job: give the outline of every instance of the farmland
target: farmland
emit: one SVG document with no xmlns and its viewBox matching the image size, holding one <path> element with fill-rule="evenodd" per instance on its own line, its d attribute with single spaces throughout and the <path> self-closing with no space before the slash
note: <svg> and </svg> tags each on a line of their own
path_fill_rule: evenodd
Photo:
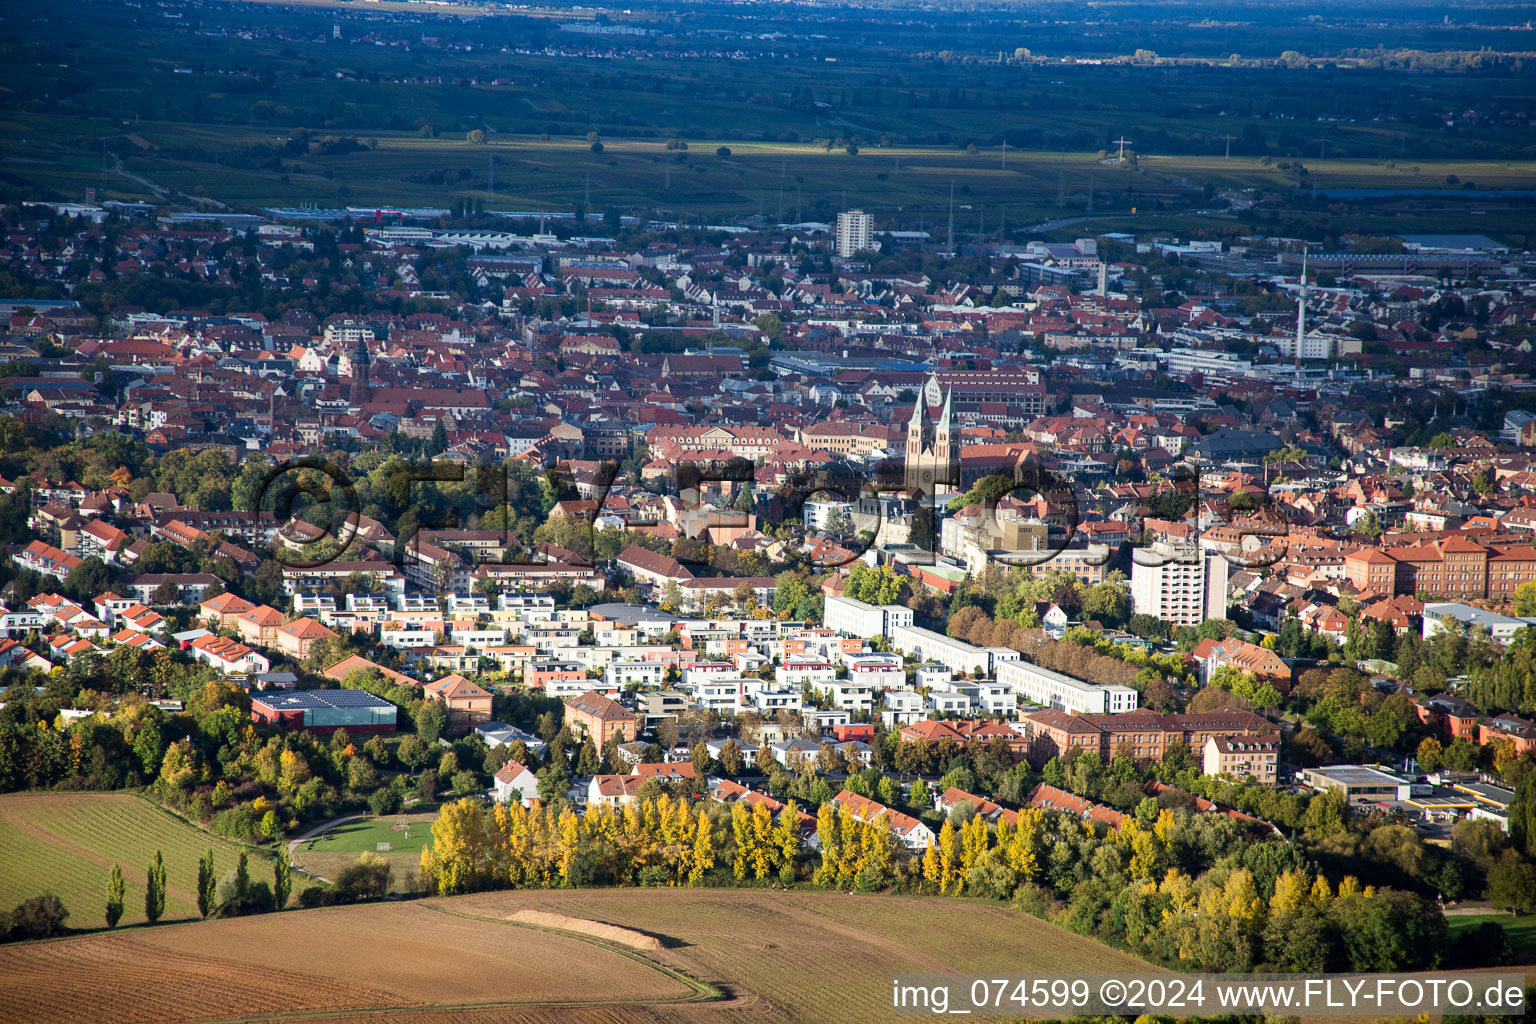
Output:
<svg viewBox="0 0 1536 1024">
<path fill-rule="evenodd" d="M 829 220 L 844 203 L 870 209 L 884 224 L 944 234 L 954 187 L 954 235 L 958 243 L 1057 218 L 1093 218 L 1102 230 L 1154 230 L 1161 219 L 1224 206 L 1204 199 L 1203 187 L 1251 189 L 1297 196 L 1298 177 L 1259 157 L 1179 155 L 1143 157 L 1137 167 L 1101 163 L 1096 152 L 1054 152 L 908 145 L 868 146 L 855 155 L 802 142 L 692 141 L 686 153 L 668 151 L 662 139 L 608 139 L 596 154 L 585 140 L 498 135 L 479 146 L 458 137 L 422 138 L 413 133 L 379 132 L 368 137 L 369 148 L 337 155 L 311 154 L 287 161 L 281 175 L 215 155 L 280 145 L 281 135 L 251 127 L 142 123 L 134 134 L 154 148 L 125 150 L 121 139 L 84 120 L 0 114 L 0 129 L 19 141 L 9 146 L 0 168 L 14 186 L 53 189 L 72 197 L 99 185 L 101 198 L 154 200 L 148 181 L 171 194 L 205 196 L 236 208 L 314 203 L 324 206 L 391 204 L 445 207 L 462 200 L 500 211 L 634 210 L 682 224 L 739 223 L 759 215 L 770 221 Z M 1451 225 L 1481 230 L 1496 218 L 1502 231 L 1536 231 L 1530 200 L 1517 194 L 1536 188 L 1536 161 L 1425 160 L 1413 162 L 1332 158 L 1306 161 L 1312 189 L 1386 190 L 1399 196 L 1337 200 L 1316 208 L 1299 197 L 1284 214 L 1330 226 L 1347 215 L 1356 229 L 1388 233 Z M 104 173 L 79 137 L 106 139 L 126 173 Z M 1257 213 L 1206 217 L 1207 223 L 1251 228 L 1261 224 Z M 1476 188 L 1445 197 L 1414 194 L 1445 189 L 1447 179 L 1476 184 Z"/>
<path fill-rule="evenodd" d="M 0 907 L 7 908 L 28 897 L 52 890 L 70 911 L 69 926 L 77 928 L 102 927 L 106 877 L 113 863 L 121 864 L 127 884 L 124 925 L 143 922 L 143 893 L 147 869 L 157 849 L 164 855 L 168 885 L 165 920 L 196 917 L 195 887 L 198 858 L 212 847 L 219 874 L 232 870 L 241 847 L 203 832 L 137 796 L 121 793 L 10 794 L 0 798 Z M 252 864 L 252 874 L 261 879 L 270 872 L 259 856 Z"/>
<path fill-rule="evenodd" d="M 0 1020 L 47 1019 L 64 1023 L 99 1019 L 100 1008 L 65 993 L 64 977 L 91 975 L 95 992 L 117 992 L 114 1018 L 126 1023 L 325 1013 L 326 1019 L 382 1021 L 410 1007 L 412 1020 L 436 1020 L 435 1009 L 456 1020 L 592 1022 L 643 1020 L 884 1021 L 890 974 L 898 970 L 1075 971 L 1137 966 L 1133 959 L 997 905 L 949 900 L 796 892 L 661 890 L 595 890 L 505 893 L 317 910 L 86 936 L 0 949 Z M 510 922 L 513 913 L 539 910 L 636 929 L 660 938 L 666 950 L 642 953 L 598 939 Z M 149 956 L 158 964 L 153 980 L 141 968 Z"/>
<path fill-rule="evenodd" d="M 1480 107 L 1491 95 L 1512 112 L 1528 108 L 1531 78 L 1497 66 L 1472 75 L 1432 75 L 1381 67 L 1247 65 L 1235 59 L 1167 67 L 1010 62 L 992 45 L 1041 44 L 1062 25 L 1034 24 L 1024 41 L 983 13 L 913 38 L 900 18 L 877 43 L 833 9 L 796 11 L 826 30 L 761 50 L 759 15 L 667 6 L 621 14 L 657 37 L 633 37 L 619 54 L 574 52 L 558 22 L 594 19 L 593 9 L 521 9 L 494 17 L 436 17 L 422 4 L 352 5 L 339 20 L 325 9 L 236 3 L 202 6 L 197 26 L 158 26 L 98 0 L 60 0 L 69 17 L 29 26 L 39 45 L 0 65 L 0 198 L 79 199 L 89 187 L 102 199 L 139 199 L 248 209 L 277 204 L 450 206 L 465 201 L 498 211 L 621 211 L 684 224 L 826 221 L 844 206 L 862 206 L 888 227 L 948 232 L 952 186 L 955 239 L 996 238 L 1054 218 L 1092 217 L 1099 230 L 1367 231 L 1496 230 L 1515 237 L 1535 233 L 1536 164 L 1523 121 L 1491 119 L 1447 126 L 1445 116 Z M 1231 212 L 1211 193 L 1224 188 L 1258 189 L 1257 204 Z M 1312 189 L 1383 189 L 1400 195 L 1323 200 Z M 694 31 L 736 39 L 743 51 L 724 54 L 692 40 Z M 1127 132 L 1136 160 L 1123 166 L 1102 159 Z M 1290 25 L 1285 40 L 1310 38 L 1316 26 Z M 431 34 L 441 49 L 412 51 L 422 34 Z M 246 38 L 252 24 L 271 28 L 273 37 Z M 1203 28 L 1177 29 L 1192 44 Z M 1096 24 L 1092 46 L 1110 44 Z"/>
<path fill-rule="evenodd" d="M 0 950 L 0 1020 L 93 1021 L 103 1019 L 102 1005 L 92 1005 L 66 983 L 68 978 L 92 977 L 92 990 L 112 1000 L 112 1019 L 129 1024 L 371 1009 L 383 1017 L 391 1011 L 433 1007 L 503 1007 L 532 1004 L 583 1004 L 602 997 L 616 1002 L 669 1001 L 698 998 L 702 989 L 646 962 L 583 939 L 437 912 L 426 904 L 376 904 L 102 934 Z M 595 997 L 586 977 L 604 977 L 606 996 Z"/>
</svg>

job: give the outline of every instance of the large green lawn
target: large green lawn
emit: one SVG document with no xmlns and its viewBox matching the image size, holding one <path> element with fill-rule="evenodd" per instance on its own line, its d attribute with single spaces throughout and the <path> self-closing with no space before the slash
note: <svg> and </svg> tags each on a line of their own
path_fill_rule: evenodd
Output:
<svg viewBox="0 0 1536 1024">
<path fill-rule="evenodd" d="M 302 871 L 331 880 L 364 853 L 379 855 L 388 863 L 392 872 L 392 888 L 406 889 L 410 876 L 418 872 L 422 850 L 430 844 L 430 827 L 437 817 L 438 805 L 416 805 L 404 812 L 380 817 L 367 817 L 345 822 L 323 833 L 297 843 L 292 862 Z"/>
<path fill-rule="evenodd" d="M 307 849 L 330 853 L 405 852 L 417 854 L 429 843 L 431 822 L 436 819 L 436 807 L 428 809 L 414 809 L 412 813 L 372 817 L 347 822 L 300 844 Z M 387 844 L 388 849 L 380 849 Z"/>
<path fill-rule="evenodd" d="M 53 891 L 69 911 L 68 925 L 77 929 L 103 926 L 107 876 L 113 863 L 121 866 L 126 882 L 124 925 L 144 922 L 144 895 L 147 871 L 157 850 L 163 854 L 167 877 L 166 920 L 195 917 L 198 859 L 212 848 L 219 877 L 233 870 L 242 846 L 208 834 L 136 795 L 123 793 L 29 793 L 0 796 L 0 908 L 6 909 L 31 896 Z M 259 854 L 251 859 L 251 875 L 256 880 L 270 880 L 270 863 Z"/>
<path fill-rule="evenodd" d="M 1453 938 L 1484 923 L 1493 922 L 1503 927 L 1517 953 L 1536 954 L 1536 915 L 1515 915 L 1490 914 L 1486 915 L 1457 915 L 1446 917 Z"/>
</svg>

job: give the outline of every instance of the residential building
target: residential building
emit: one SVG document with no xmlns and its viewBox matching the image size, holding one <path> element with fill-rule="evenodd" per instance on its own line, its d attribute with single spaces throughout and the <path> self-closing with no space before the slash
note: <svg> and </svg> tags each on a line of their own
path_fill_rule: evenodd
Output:
<svg viewBox="0 0 1536 1024">
<path fill-rule="evenodd" d="M 620 742 L 634 741 L 638 733 L 638 721 L 635 715 L 622 705 L 594 690 L 590 690 L 565 704 L 564 722 L 577 736 L 590 736 L 599 750 L 603 749 L 612 737 L 618 737 Z"/>
<path fill-rule="evenodd" d="M 1138 708 L 1139 694 L 1134 688 L 1116 685 L 1100 685 L 1077 679 L 1022 660 L 1000 662 L 996 668 L 996 680 L 1018 697 L 1035 704 L 1077 714 L 1098 713 L 1119 713 L 1133 711 Z"/>
<path fill-rule="evenodd" d="M 1202 551 L 1198 546 L 1157 541 L 1146 549 L 1137 550 L 1133 558 L 1131 592 L 1133 613 L 1150 615 L 1176 626 L 1195 627 L 1207 619 L 1225 618 L 1227 613 L 1227 585 L 1230 565 L 1222 554 Z"/>
<path fill-rule="evenodd" d="M 493 795 L 497 802 L 507 802 L 515 800 L 525 805 L 538 798 L 538 780 L 534 772 L 517 761 L 509 761 L 495 773 L 493 781 Z"/>
<path fill-rule="evenodd" d="M 835 237 L 836 249 L 838 256 L 845 259 L 850 258 L 860 251 L 866 251 L 872 249 L 873 216 L 860 210 L 841 211 L 837 216 Z"/>
<path fill-rule="evenodd" d="M 886 807 L 878 802 L 844 789 L 833 799 L 840 809 L 846 810 L 854 817 L 865 822 L 882 821 L 909 850 L 921 851 L 936 840 L 931 829 L 918 819 Z"/>
<path fill-rule="evenodd" d="M 1212 736 L 1207 737 L 1203 751 L 1203 775 L 1227 776 L 1238 780 L 1249 779 L 1264 785 L 1275 785 L 1280 742 L 1277 736 Z"/>
</svg>

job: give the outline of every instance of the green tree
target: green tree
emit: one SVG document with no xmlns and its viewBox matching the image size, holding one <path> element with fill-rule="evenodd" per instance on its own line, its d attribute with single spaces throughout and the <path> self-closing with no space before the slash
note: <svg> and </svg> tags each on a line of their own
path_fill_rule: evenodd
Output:
<svg viewBox="0 0 1536 1024">
<path fill-rule="evenodd" d="M 601 758 L 595 745 L 590 736 L 582 743 L 577 763 L 577 772 L 582 775 L 593 775 L 601 772 L 602 768 Z"/>
<path fill-rule="evenodd" d="M 164 913 L 166 900 L 166 876 L 162 853 L 158 849 L 148 872 L 145 900 L 145 914 L 150 924 L 156 923 Z"/>
<path fill-rule="evenodd" d="M 243 849 L 239 856 L 234 881 L 234 893 L 236 900 L 241 907 L 245 906 L 249 899 L 251 886 L 248 859 L 248 855 Z"/>
<path fill-rule="evenodd" d="M 280 850 L 274 865 L 274 880 L 273 893 L 275 909 L 280 911 L 284 909 L 292 891 L 292 878 L 288 855 L 286 850 Z"/>
<path fill-rule="evenodd" d="M 1519 585 L 1514 594 L 1514 615 L 1522 617 L 1536 616 L 1536 581 L 1529 581 Z"/>
<path fill-rule="evenodd" d="M 1350 528 L 1354 532 L 1373 538 L 1381 536 L 1382 528 L 1378 518 L 1373 510 L 1368 510 L 1357 518 Z"/>
<path fill-rule="evenodd" d="M 1509 833 L 1513 846 L 1531 860 L 1536 860 L 1536 773 L 1531 773 L 1518 785 L 1515 799 L 1509 810 Z"/>
<path fill-rule="evenodd" d="M 105 916 L 108 928 L 115 928 L 124 913 L 125 880 L 120 866 L 114 864 L 109 874 L 107 885 L 107 894 Z"/>
<path fill-rule="evenodd" d="M 726 774 L 733 777 L 740 774 L 745 767 L 744 756 L 741 748 L 734 738 L 726 742 L 721 748 L 720 759 L 722 771 Z"/>
<path fill-rule="evenodd" d="M 434 744 L 447 726 L 447 712 L 442 702 L 435 700 L 427 700 L 422 702 L 414 717 L 417 733 L 423 744 Z"/>
<path fill-rule="evenodd" d="M 217 881 L 214 869 L 213 851 L 209 849 L 199 861 L 197 885 L 197 907 L 201 917 L 206 918 L 214 907 Z"/>
</svg>

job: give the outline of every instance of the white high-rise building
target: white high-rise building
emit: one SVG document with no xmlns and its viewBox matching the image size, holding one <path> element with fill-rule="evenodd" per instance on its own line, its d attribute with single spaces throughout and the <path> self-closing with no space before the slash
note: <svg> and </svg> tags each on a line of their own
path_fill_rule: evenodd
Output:
<svg viewBox="0 0 1536 1024">
<path fill-rule="evenodd" d="M 1148 550 L 1134 552 L 1131 585 L 1132 609 L 1134 613 L 1151 615 L 1177 626 L 1195 627 L 1207 619 L 1226 618 L 1229 563 L 1220 553 L 1207 553 L 1194 545 L 1178 545 L 1156 542 Z"/>
<path fill-rule="evenodd" d="M 838 257 L 849 258 L 861 250 L 869 250 L 872 246 L 873 216 L 860 210 L 850 210 L 838 214 L 836 228 L 836 245 Z"/>
</svg>

